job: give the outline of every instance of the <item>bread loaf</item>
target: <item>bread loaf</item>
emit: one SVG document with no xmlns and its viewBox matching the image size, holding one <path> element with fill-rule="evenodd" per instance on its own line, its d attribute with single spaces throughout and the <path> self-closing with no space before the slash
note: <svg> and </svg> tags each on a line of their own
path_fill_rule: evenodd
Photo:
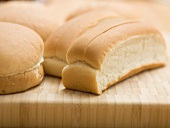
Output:
<svg viewBox="0 0 170 128">
<path fill-rule="evenodd" d="M 62 69 L 67 65 L 66 58 L 66 54 L 70 46 L 73 44 L 74 40 L 80 36 L 91 28 L 94 27 L 101 22 L 105 20 L 111 19 L 115 19 L 116 20 L 119 16 L 116 14 L 110 11 L 105 10 L 93 10 L 95 11 L 88 12 L 81 15 L 69 21 L 60 27 L 49 37 L 45 43 L 45 48 L 44 57 L 45 59 L 43 64 L 44 68 L 46 74 L 55 76 L 60 77 L 61 77 Z M 119 22 L 119 20 L 116 21 Z"/>
<path fill-rule="evenodd" d="M 113 19 L 108 19 L 107 21 L 103 21 L 95 27 L 90 29 L 76 39 L 69 49 L 67 53 L 67 61 L 68 65 L 64 67 L 62 74 L 62 82 L 66 88 L 71 89 L 82 91 L 89 92 L 96 94 L 100 94 L 106 89 L 114 84 L 123 80 L 142 71 L 149 69 L 160 67 L 165 65 L 166 61 L 166 57 L 165 46 L 164 40 L 161 35 L 156 29 L 145 23 L 137 21 L 132 21 L 122 20 L 118 21 Z"/>
<path fill-rule="evenodd" d="M 42 81 L 44 74 L 42 65 L 43 59 L 44 44 L 40 36 L 32 30 L 23 26 L 16 24 L 1 22 L 0 23 L 0 94 L 4 94 L 13 93 L 17 92 L 24 91 L 38 84 Z"/>
</svg>

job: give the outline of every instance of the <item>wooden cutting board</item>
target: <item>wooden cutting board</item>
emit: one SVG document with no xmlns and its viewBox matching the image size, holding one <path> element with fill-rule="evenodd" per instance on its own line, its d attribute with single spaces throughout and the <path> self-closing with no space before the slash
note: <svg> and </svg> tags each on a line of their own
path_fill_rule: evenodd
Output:
<svg viewBox="0 0 170 128">
<path fill-rule="evenodd" d="M 161 68 L 144 72 L 134 76 L 119 83 L 113 86 L 106 90 L 103 94 L 99 96 L 88 93 L 79 92 L 65 89 L 62 84 L 61 79 L 47 76 L 46 75 L 43 81 L 40 85 L 25 92 L 20 93 L 16 94 L 6 95 L 0 95 L 0 128 L 6 127 L 17 127 L 27 127 L 39 128 L 45 127 L 52 128 L 56 127 L 61 128 L 63 127 L 68 128 L 74 127 L 79 128 L 90 128 L 94 127 L 107 128 L 114 127 L 121 128 L 119 127 L 130 128 L 169 128 L 170 126 L 170 58 L 166 67 Z M 151 4 L 147 4 L 149 5 L 135 3 L 135 8 L 139 11 L 143 8 L 145 8 L 140 14 L 150 21 L 159 26 L 156 26 L 164 31 L 170 32 L 170 26 L 168 21 L 170 20 L 169 13 L 169 8 L 161 7 L 161 9 L 156 5 L 151 6 Z M 170 40 L 167 38 L 170 38 L 170 34 L 163 33 L 167 42 L 168 49 L 167 51 L 170 56 Z"/>
<path fill-rule="evenodd" d="M 86 127 L 88 128 L 93 127 L 101 127 L 105 128 L 116 127 L 124 127 L 135 128 L 139 127 L 144 128 L 150 127 L 169 128 L 170 126 L 170 58 L 167 66 L 162 68 L 157 69 L 143 72 L 115 85 L 111 87 L 102 94 L 100 96 L 82 92 L 70 90 L 65 89 L 60 79 L 55 77 L 45 76 L 44 80 L 40 85 L 29 90 L 21 93 L 8 95 L 0 95 L 0 127 L 60 127 L 67 127 L 65 128 L 75 127 L 79 128 Z"/>
</svg>

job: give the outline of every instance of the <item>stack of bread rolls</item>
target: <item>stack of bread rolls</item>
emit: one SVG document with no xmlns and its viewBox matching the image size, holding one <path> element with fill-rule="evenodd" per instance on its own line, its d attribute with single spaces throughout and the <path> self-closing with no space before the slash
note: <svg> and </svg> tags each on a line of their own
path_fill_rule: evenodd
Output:
<svg viewBox="0 0 170 128">
<path fill-rule="evenodd" d="M 50 9 L 49 5 L 47 6 L 44 5 L 21 2 L 21 3 L 10 2 L 9 4 L 0 5 L 0 21 L 4 21 L 0 23 L 0 94 L 5 94 L 23 91 L 40 83 L 43 77 L 43 67 L 46 74 L 57 77 L 61 77 L 64 86 L 69 89 L 77 90 L 96 94 L 100 94 L 110 86 L 142 71 L 163 66 L 166 64 L 166 55 L 164 39 L 162 37 L 159 31 L 150 25 L 139 21 L 140 20 L 131 19 L 114 12 L 111 8 L 105 9 L 101 6 L 101 7 L 92 6 L 88 9 L 79 13 L 67 13 L 71 15 L 63 16 L 65 17 L 62 23 L 60 18 L 56 18 L 54 14 L 54 6 Z M 31 6 L 32 14 L 26 8 Z M 21 7 L 19 11 L 16 9 L 19 3 Z M 11 23 L 4 23 L 6 22 L 13 22 Z"/>
<path fill-rule="evenodd" d="M 44 55 L 45 59 L 44 63 L 43 63 L 46 74 L 55 76 L 60 77 L 61 77 L 62 72 L 63 68 L 67 65 L 66 55 L 69 48 L 74 42 L 75 39 L 77 38 L 89 29 L 93 27 L 97 24 L 104 20 L 111 19 L 109 18 L 113 18 L 117 19 L 118 15 L 108 10 L 93 10 L 95 11 L 88 12 L 81 15 L 66 23 L 57 29 L 48 39 L 45 43 L 45 50 Z"/>
<path fill-rule="evenodd" d="M 99 10 L 101 9 L 87 12 L 76 18 L 69 21 L 59 28 L 48 39 L 45 43 L 45 52 L 44 54 L 45 60 L 43 64 L 46 73 L 50 75 L 61 77 L 64 85 L 66 88 L 88 92 L 91 92 L 97 94 L 101 94 L 103 90 L 120 81 L 141 71 L 162 66 L 165 64 L 166 60 L 165 48 L 165 44 L 163 39 L 161 35 L 156 29 L 145 23 L 135 20 L 126 19 L 116 15 L 108 10 Z"/>
</svg>

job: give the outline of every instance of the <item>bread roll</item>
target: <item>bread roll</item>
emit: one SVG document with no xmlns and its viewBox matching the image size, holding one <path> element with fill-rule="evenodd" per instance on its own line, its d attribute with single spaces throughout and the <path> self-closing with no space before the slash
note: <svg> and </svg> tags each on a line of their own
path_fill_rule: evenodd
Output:
<svg viewBox="0 0 170 128">
<path fill-rule="evenodd" d="M 114 84 L 142 71 L 149 69 L 160 67 L 165 65 L 166 61 L 165 44 L 163 39 L 160 33 L 154 28 L 147 24 L 136 21 L 123 21 L 116 23 L 116 20 L 109 19 L 106 23 L 103 22 L 99 24 L 94 28 L 92 28 L 77 38 L 69 49 L 67 53 L 67 61 L 68 65 L 63 69 L 62 76 L 62 81 L 65 87 L 69 89 L 72 89 L 86 92 L 90 92 L 96 94 L 100 94 L 106 89 Z M 108 26 L 109 23 L 112 26 Z"/>
<path fill-rule="evenodd" d="M 0 5 L 0 21 L 5 22 L 7 22 L 16 23 L 30 28 L 37 32 L 42 38 L 45 41 L 49 35 L 55 31 L 62 23 L 59 21 L 58 14 L 56 11 L 49 8 L 48 8 L 40 2 L 34 2 L 36 3 L 29 1 L 11 1 Z"/>
<path fill-rule="evenodd" d="M 87 31 L 91 28 L 97 26 L 95 25 L 100 24 L 101 21 L 113 18 L 114 19 L 116 20 L 118 16 L 114 13 L 110 11 L 99 10 L 95 10 L 87 13 L 85 13 L 69 21 L 60 27 L 49 37 L 45 43 L 45 48 L 44 57 L 45 59 L 43 64 L 44 68 L 46 74 L 55 76 L 60 77 L 61 77 L 62 69 L 67 65 L 66 58 L 66 54 L 68 50 L 68 49 L 72 44 L 76 38 L 77 38 Z"/>
<path fill-rule="evenodd" d="M 157 28 L 162 31 L 168 31 L 170 30 L 170 26 L 168 26 L 168 25 L 170 21 L 170 15 L 166 12 L 169 12 L 170 11 L 170 7 L 166 4 L 161 4 L 156 2 L 152 3 L 153 2 L 149 3 L 144 1 L 145 2 L 139 1 L 141 2 L 131 1 L 127 1 L 129 2 L 123 1 L 114 2 L 112 1 L 90 1 L 88 5 L 84 4 L 71 13 L 67 18 L 68 21 L 71 18 L 73 18 L 85 12 L 96 9 L 97 8 L 109 8 L 113 10 L 115 12 L 127 18 L 139 19 L 151 24 Z M 162 15 L 163 14 L 165 15 Z"/>
<path fill-rule="evenodd" d="M 71 10 L 69 14 L 67 15 L 66 20 L 66 21 L 70 21 L 69 20 L 81 15 L 88 12 L 99 9 L 106 9 L 106 7 L 112 10 L 112 8 L 108 5 L 111 4 L 107 2 L 107 5 L 105 2 L 93 1 L 87 1 L 89 2 L 85 1 L 82 1 L 82 4 L 81 4 L 77 7 L 73 9 L 75 10 Z"/>
<path fill-rule="evenodd" d="M 17 92 L 24 91 L 38 84 L 42 81 L 43 77 L 43 69 L 42 64 L 43 58 L 44 44 L 40 36 L 32 30 L 23 26 L 16 24 L 1 22 L 0 23 L 0 94 L 4 94 L 13 93 Z"/>
</svg>

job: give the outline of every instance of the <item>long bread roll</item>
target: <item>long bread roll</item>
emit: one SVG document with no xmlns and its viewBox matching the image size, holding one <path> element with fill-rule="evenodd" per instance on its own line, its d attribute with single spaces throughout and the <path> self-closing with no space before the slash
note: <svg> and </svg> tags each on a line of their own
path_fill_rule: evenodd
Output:
<svg viewBox="0 0 170 128">
<path fill-rule="evenodd" d="M 90 12 L 82 14 L 82 15 L 75 18 L 69 21 L 60 27 L 49 37 L 45 43 L 45 48 L 44 57 L 45 59 L 43 64 L 44 68 L 46 74 L 54 76 L 61 77 L 62 71 L 63 68 L 67 65 L 66 58 L 66 54 L 70 46 L 73 44 L 74 40 L 80 36 L 91 28 L 94 27 L 102 21 L 110 19 L 117 20 L 117 22 L 122 22 L 120 21 L 119 20 L 117 14 L 107 10 L 95 10 Z"/>
<path fill-rule="evenodd" d="M 73 44 L 69 49 L 67 53 L 67 61 L 68 65 L 63 69 L 62 75 L 62 79 L 63 83 L 66 88 L 71 89 L 82 91 L 89 92 L 96 94 L 100 94 L 106 89 L 114 84 L 142 71 L 149 69 L 160 67 L 165 65 L 166 61 L 165 43 L 160 33 L 154 28 L 147 24 L 136 21 L 127 21 L 116 23 L 118 21 L 110 19 L 105 22 L 106 23 L 102 22 L 95 27 L 86 32 L 75 40 Z M 108 24 L 112 24 L 112 27 L 108 26 Z M 100 33 L 97 32 L 100 31 Z"/>
</svg>

